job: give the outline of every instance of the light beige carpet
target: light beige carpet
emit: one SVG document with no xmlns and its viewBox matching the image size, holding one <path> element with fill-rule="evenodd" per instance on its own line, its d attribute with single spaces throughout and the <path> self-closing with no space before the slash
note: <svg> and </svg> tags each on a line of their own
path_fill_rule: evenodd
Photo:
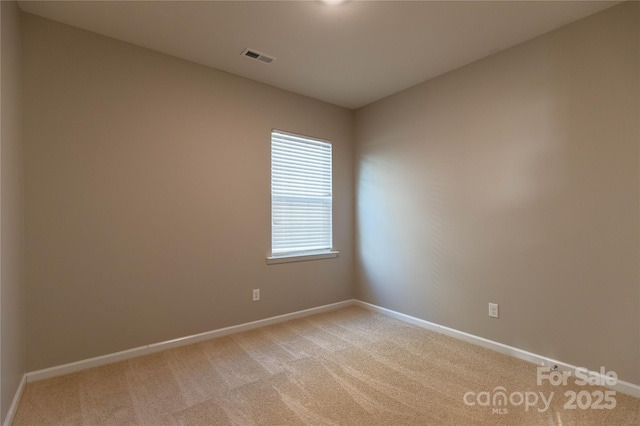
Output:
<svg viewBox="0 0 640 426">
<path fill-rule="evenodd" d="M 614 409 L 591 409 L 584 394 L 581 400 L 583 408 L 564 408 L 569 399 L 564 393 L 569 390 L 577 392 L 586 390 L 575 385 L 568 387 L 536 384 L 536 366 L 356 307 L 351 307 L 331 312 L 262 328 L 43 381 L 29 383 L 26 387 L 14 421 L 14 425 L 128 425 L 302 425 L 441 425 L 507 424 L 514 425 L 640 425 L 640 400 L 616 393 Z M 517 393 L 533 402 L 533 392 L 547 398 L 554 393 L 547 411 L 541 400 L 526 409 Z M 500 385 L 511 399 L 504 405 L 492 404 L 491 400 Z M 585 387 L 597 400 L 597 392 L 605 388 Z"/>
</svg>

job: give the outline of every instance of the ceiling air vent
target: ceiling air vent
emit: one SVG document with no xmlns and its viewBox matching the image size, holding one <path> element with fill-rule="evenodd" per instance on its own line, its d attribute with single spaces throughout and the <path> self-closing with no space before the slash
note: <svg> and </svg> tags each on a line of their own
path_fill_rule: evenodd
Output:
<svg viewBox="0 0 640 426">
<path fill-rule="evenodd" d="M 246 49 L 242 52 L 242 56 L 244 56 L 268 64 L 274 61 L 276 58 L 270 56 L 262 53 L 255 50 L 250 49 Z"/>
</svg>

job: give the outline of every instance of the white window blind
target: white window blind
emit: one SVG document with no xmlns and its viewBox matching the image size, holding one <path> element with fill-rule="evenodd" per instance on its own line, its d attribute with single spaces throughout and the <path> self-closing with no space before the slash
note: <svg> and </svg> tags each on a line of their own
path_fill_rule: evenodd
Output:
<svg viewBox="0 0 640 426">
<path fill-rule="evenodd" d="M 322 253 L 332 250 L 332 147 L 330 143 L 273 130 L 271 137 L 271 185 L 272 207 L 272 256 Z"/>
</svg>

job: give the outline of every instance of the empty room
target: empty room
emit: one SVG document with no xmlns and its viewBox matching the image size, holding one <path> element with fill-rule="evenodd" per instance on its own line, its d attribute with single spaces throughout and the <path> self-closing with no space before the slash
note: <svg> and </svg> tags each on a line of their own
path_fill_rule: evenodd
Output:
<svg viewBox="0 0 640 426">
<path fill-rule="evenodd" d="M 0 425 L 640 425 L 640 1 L 20 1 L 0 1 Z"/>
</svg>

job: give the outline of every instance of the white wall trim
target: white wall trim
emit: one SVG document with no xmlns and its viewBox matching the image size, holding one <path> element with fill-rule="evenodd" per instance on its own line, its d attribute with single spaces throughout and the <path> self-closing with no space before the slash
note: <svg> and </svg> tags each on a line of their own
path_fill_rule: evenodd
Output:
<svg viewBox="0 0 640 426">
<path fill-rule="evenodd" d="M 573 377 L 575 377 L 575 371 L 578 367 L 571 364 L 560 361 L 497 342 L 424 320 L 372 304 L 358 300 L 354 300 L 354 304 L 364 308 L 423 328 L 461 340 L 504 354 L 532 363 L 551 367 L 557 365 L 559 370 L 564 371 L 571 371 Z M 635 397 L 640 399 L 640 386 L 635 384 L 623 381 L 618 379 L 615 385 L 606 387 L 621 393 Z M 589 375 L 596 374 L 601 378 L 605 378 L 598 372 L 590 372 Z M 603 379 L 601 383 L 606 383 Z"/>
<path fill-rule="evenodd" d="M 195 343 L 244 331 L 266 326 L 345 307 L 354 304 L 354 299 L 344 301 L 303 310 L 255 321 L 180 338 L 139 347 L 123 351 L 78 361 L 62 365 L 26 373 L 26 381 L 31 382 L 46 379 L 71 373 L 116 362 Z"/>
<path fill-rule="evenodd" d="M 14 419 L 24 388 L 26 384 L 27 380 L 26 374 L 23 375 L 15 394 L 6 416 L 4 421 L 3 426 L 10 426 Z"/>
<path fill-rule="evenodd" d="M 46 379 L 120 361 L 195 343 L 240 332 L 308 316 L 349 306 L 356 305 L 417 326 L 464 341 L 535 364 L 549 366 L 557 365 L 559 370 L 570 371 L 574 374 L 577 366 L 467 333 L 362 301 L 353 299 L 308 309 L 202 333 L 185 337 L 143 346 L 136 348 L 27 373 L 24 377 L 17 391 L 3 426 L 10 425 L 22 393 L 25 383 Z M 618 392 L 640 398 L 640 385 L 618 380 L 616 385 L 607 387 Z M 599 374 L 597 371 L 590 374 Z"/>
<path fill-rule="evenodd" d="M 330 252 L 311 254 L 303 254 L 291 255 L 275 256 L 267 257 L 266 262 L 268 265 L 275 264 L 287 263 L 305 261 L 325 259 L 338 257 L 340 252 L 338 251 L 328 251 Z"/>
</svg>

